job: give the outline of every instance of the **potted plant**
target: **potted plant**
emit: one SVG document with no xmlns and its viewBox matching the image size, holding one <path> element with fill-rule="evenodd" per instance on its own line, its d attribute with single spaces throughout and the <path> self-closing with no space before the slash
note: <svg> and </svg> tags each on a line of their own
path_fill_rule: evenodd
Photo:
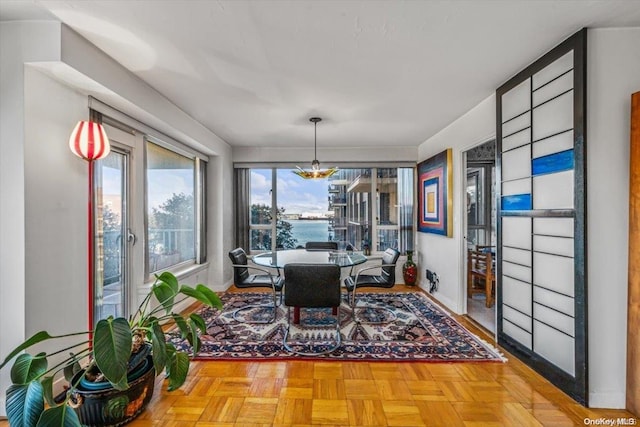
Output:
<svg viewBox="0 0 640 427">
<path fill-rule="evenodd" d="M 98 321 L 93 330 L 54 336 L 45 331 L 38 332 L 12 351 L 0 365 L 1 370 L 15 357 L 11 370 L 11 384 L 6 393 L 6 411 L 11 427 L 43 426 L 120 425 L 136 417 L 144 408 L 151 398 L 155 376 L 165 370 L 169 391 L 177 389 L 185 382 L 189 369 L 189 355 L 166 342 L 163 326 L 172 322 L 178 327 L 183 338 L 188 340 L 195 355 L 202 345 L 198 335 L 207 328 L 203 318 L 194 312 L 186 317 L 173 312 L 174 305 L 192 297 L 207 306 L 222 308 L 221 301 L 215 293 L 202 284 L 192 287 L 180 284 L 173 274 L 165 272 L 156 277 L 151 289 L 136 311 L 129 319 L 111 317 Z M 73 336 L 83 337 L 80 342 L 49 353 L 41 352 L 34 355 L 21 352 L 39 343 Z M 54 399 L 53 386 L 55 376 L 61 371 L 70 384 L 60 399 Z M 74 350 L 69 356 L 50 367 L 48 358 Z M 152 304 L 154 296 L 159 304 Z"/>
</svg>

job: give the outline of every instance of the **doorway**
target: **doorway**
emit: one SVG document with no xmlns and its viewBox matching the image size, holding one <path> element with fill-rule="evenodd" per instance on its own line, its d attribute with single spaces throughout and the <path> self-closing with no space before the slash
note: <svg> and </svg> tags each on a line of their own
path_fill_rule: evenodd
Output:
<svg viewBox="0 0 640 427">
<path fill-rule="evenodd" d="M 495 179 L 495 139 L 475 147 L 466 152 L 466 179 L 465 192 L 466 214 L 465 218 L 466 254 L 465 287 L 467 315 L 494 334 L 496 327 L 495 280 L 492 274 L 488 280 L 494 285 L 486 286 L 483 277 L 468 273 L 485 269 L 485 275 L 495 271 L 496 230 Z M 481 267 L 486 260 L 490 261 L 486 268 Z"/>
<path fill-rule="evenodd" d="M 131 240 L 129 229 L 127 207 L 128 184 L 129 178 L 128 173 L 129 153 L 114 147 L 106 158 L 97 162 L 95 178 L 95 183 L 98 211 L 96 217 L 96 258 L 94 292 L 94 322 L 109 316 L 118 317 L 123 317 L 128 314 L 127 297 L 129 291 L 128 260 L 128 244 Z"/>
<path fill-rule="evenodd" d="M 135 168 L 141 169 L 142 161 L 141 156 L 135 156 L 135 151 L 139 153 L 142 142 L 142 135 L 112 126 L 109 118 L 103 124 L 111 142 L 111 150 L 108 156 L 95 162 L 94 186 L 95 206 L 94 242 L 95 264 L 93 313 L 94 323 L 109 316 L 118 317 L 127 317 L 131 314 L 130 309 L 138 305 L 135 284 L 141 282 L 143 277 L 143 260 L 141 251 L 133 250 L 137 240 L 133 230 L 142 229 L 143 213 L 136 201 L 135 194 L 143 194 L 140 183 L 136 182 Z"/>
</svg>

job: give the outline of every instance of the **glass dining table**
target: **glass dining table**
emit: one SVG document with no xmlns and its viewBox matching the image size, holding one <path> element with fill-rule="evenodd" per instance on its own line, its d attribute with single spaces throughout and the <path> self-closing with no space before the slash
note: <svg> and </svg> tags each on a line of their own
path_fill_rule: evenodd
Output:
<svg viewBox="0 0 640 427">
<path fill-rule="evenodd" d="M 296 249 L 292 250 L 280 250 L 273 252 L 268 252 L 256 255 L 252 258 L 254 263 L 265 267 L 274 268 L 284 268 L 285 265 L 291 263 L 308 263 L 315 264 L 334 263 L 341 267 L 352 267 L 367 261 L 367 257 L 361 253 L 357 252 L 352 252 L 328 250 L 317 250 Z"/>
<path fill-rule="evenodd" d="M 330 250 L 317 250 L 295 249 L 293 250 L 281 250 L 273 252 L 268 252 L 253 256 L 252 261 L 258 265 L 271 268 L 284 268 L 286 264 L 293 263 L 302 263 L 317 264 L 334 263 L 341 267 L 352 267 L 366 262 L 368 258 L 362 253 Z M 300 322 L 300 311 L 299 307 L 294 307 L 294 316 L 293 323 L 296 324 Z M 334 309 L 335 316 L 336 309 Z"/>
</svg>

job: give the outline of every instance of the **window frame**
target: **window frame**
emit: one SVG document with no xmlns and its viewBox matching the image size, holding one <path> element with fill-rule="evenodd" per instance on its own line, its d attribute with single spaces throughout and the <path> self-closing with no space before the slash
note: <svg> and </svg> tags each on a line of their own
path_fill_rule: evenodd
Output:
<svg viewBox="0 0 640 427">
<path fill-rule="evenodd" d="M 277 195 L 277 172 L 279 168 L 275 167 L 251 167 L 249 174 L 249 180 L 251 183 L 251 170 L 255 169 L 264 170 L 271 170 L 271 188 L 270 192 L 271 196 L 271 222 L 268 224 L 253 224 L 251 221 L 251 208 L 252 204 L 251 197 L 251 184 L 249 184 L 250 192 L 247 208 L 249 211 L 248 215 L 249 219 L 248 233 L 249 253 L 253 254 L 257 254 L 276 250 L 277 246 Z M 252 230 L 267 230 L 271 231 L 271 248 L 267 250 L 252 249 L 251 245 L 252 239 Z"/>
<path fill-rule="evenodd" d="M 488 246 L 492 244 L 492 228 L 493 224 L 492 217 L 492 204 L 493 200 L 492 195 L 492 177 L 496 166 L 492 162 L 472 161 L 467 163 L 467 183 L 470 176 L 476 175 L 475 178 L 478 185 L 482 187 L 482 194 L 480 198 L 476 195 L 477 200 L 476 205 L 476 209 L 478 209 L 478 201 L 482 206 L 481 211 L 477 211 L 477 216 L 483 219 L 474 225 L 467 221 L 467 229 L 477 231 L 483 233 L 483 242 L 477 243 L 479 245 Z M 476 169 L 470 173 L 468 171 L 470 169 Z"/>
<path fill-rule="evenodd" d="M 154 274 L 163 271 L 177 272 L 189 267 L 206 263 L 207 248 L 206 243 L 206 220 L 207 216 L 206 197 L 206 191 L 207 185 L 206 180 L 208 163 L 205 156 L 194 152 L 176 144 L 168 143 L 151 135 L 144 135 L 143 142 L 144 161 L 143 169 L 144 191 L 143 197 L 144 223 L 144 276 L 146 281 L 151 280 Z M 168 266 L 159 270 L 151 271 L 150 264 L 149 231 L 149 213 L 148 156 L 148 144 L 153 144 L 180 156 L 194 161 L 193 178 L 194 212 L 194 257 Z"/>
<path fill-rule="evenodd" d="M 371 181 L 368 196 L 366 217 L 368 218 L 369 236 L 369 243 L 372 254 L 382 254 L 385 250 L 378 250 L 378 231 L 396 230 L 398 236 L 403 235 L 403 225 L 399 218 L 396 224 L 378 224 L 378 198 L 377 177 L 378 169 L 387 169 L 392 168 L 396 169 L 405 168 L 412 170 L 413 184 L 411 188 L 413 192 L 412 197 L 413 203 L 411 227 L 411 232 L 414 236 L 411 242 L 415 242 L 416 195 L 415 188 L 416 164 L 377 163 L 369 164 L 340 166 L 342 170 L 357 169 L 369 171 Z M 270 251 L 276 251 L 277 215 L 277 174 L 279 169 L 293 169 L 285 164 L 235 164 L 236 168 L 242 167 L 250 170 L 271 170 L 272 174 L 271 189 L 271 208 L 272 220 L 270 224 L 251 224 L 250 220 L 248 228 L 249 254 L 258 254 L 268 251 L 251 249 L 251 234 L 253 230 L 271 230 L 272 235 Z M 357 208 L 349 205 L 349 198 L 347 194 L 347 214 L 344 218 L 348 227 L 351 210 Z M 327 190 L 331 199 L 330 187 L 332 180 L 327 180 Z M 247 208 L 251 210 L 251 194 L 249 194 Z M 357 246 L 360 242 L 353 242 Z M 411 251 L 412 247 L 406 247 Z"/>
</svg>

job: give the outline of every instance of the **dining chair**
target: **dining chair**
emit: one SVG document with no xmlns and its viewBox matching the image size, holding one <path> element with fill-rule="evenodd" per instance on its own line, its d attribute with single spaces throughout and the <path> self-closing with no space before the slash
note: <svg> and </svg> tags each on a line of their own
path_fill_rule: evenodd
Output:
<svg viewBox="0 0 640 427">
<path fill-rule="evenodd" d="M 489 309 L 493 304 L 495 277 L 492 253 L 490 250 L 467 250 L 467 297 L 471 299 L 474 294 L 486 294 L 485 306 Z"/>
<path fill-rule="evenodd" d="M 338 243 L 335 241 L 318 241 L 316 242 L 307 242 L 305 245 L 305 249 L 310 250 L 337 250 L 338 248 Z"/>
<path fill-rule="evenodd" d="M 356 275 L 347 277 L 344 282 L 347 290 L 347 294 L 352 311 L 354 321 L 361 323 L 377 324 L 388 323 L 396 320 L 398 315 L 392 310 L 385 307 L 375 307 L 375 309 L 386 311 L 391 315 L 389 319 L 382 321 L 369 320 L 363 321 L 359 319 L 356 313 L 357 309 L 356 293 L 357 289 L 369 287 L 372 288 L 392 288 L 395 284 L 395 271 L 396 265 L 400 252 L 393 248 L 387 248 L 383 254 L 381 264 L 379 264 L 363 268 L 357 271 Z M 364 274 L 361 273 L 376 269 L 380 269 L 380 275 Z M 374 309 L 373 307 L 366 306 L 360 308 L 369 309 Z"/>
<path fill-rule="evenodd" d="M 340 319 L 341 290 L 340 277 L 340 267 L 335 264 L 319 264 L 291 263 L 284 266 L 285 283 L 284 288 L 284 303 L 287 307 L 287 325 L 283 340 L 284 347 L 289 351 L 296 354 L 308 356 L 328 354 L 336 350 L 341 344 Z M 332 308 L 335 319 L 335 338 L 331 340 L 320 340 L 312 338 L 303 342 L 290 343 L 288 339 L 290 332 L 292 320 L 290 311 L 292 307 L 301 309 L 318 308 Z M 311 351 L 313 346 L 321 348 L 317 351 Z M 315 330 L 312 336 L 318 336 Z M 304 325 L 303 321 L 299 322 Z"/>
<path fill-rule="evenodd" d="M 255 304 L 246 306 L 239 308 L 233 312 L 233 317 L 235 321 L 250 323 L 272 323 L 275 319 L 278 305 L 278 300 L 282 301 L 282 290 L 284 283 L 283 277 L 273 275 L 267 269 L 248 265 L 248 258 L 245 252 L 242 248 L 236 248 L 228 253 L 232 262 L 234 270 L 234 283 L 237 288 L 270 288 L 273 299 L 273 304 Z M 238 313 L 255 308 L 269 308 L 273 311 L 269 319 L 261 320 L 248 321 L 240 317 Z M 250 274 L 248 270 L 254 270 L 262 272 L 264 274 Z"/>
</svg>

